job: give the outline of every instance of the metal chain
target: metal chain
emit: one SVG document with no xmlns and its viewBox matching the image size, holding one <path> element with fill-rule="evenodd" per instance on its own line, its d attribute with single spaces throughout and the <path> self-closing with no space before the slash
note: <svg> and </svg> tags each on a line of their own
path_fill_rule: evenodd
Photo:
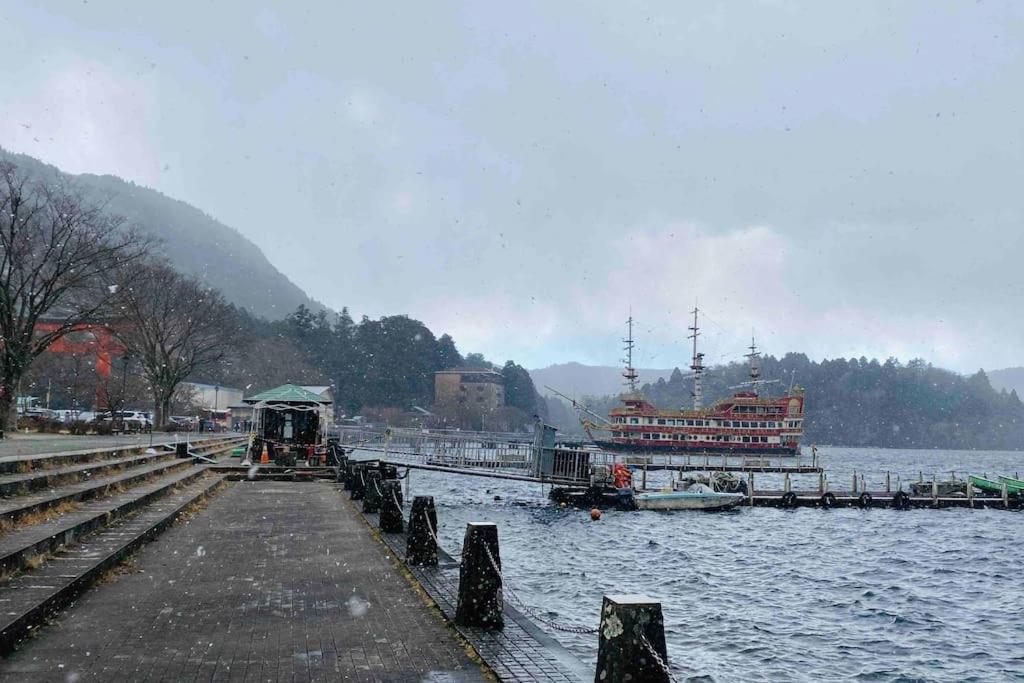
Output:
<svg viewBox="0 0 1024 683">
<path fill-rule="evenodd" d="M 647 638 L 645 633 L 641 632 L 640 637 L 641 642 L 650 653 L 659 667 L 660 667 L 670 682 L 674 682 L 674 678 L 667 664 L 660 655 Z"/>
<path fill-rule="evenodd" d="M 575 626 L 569 626 L 558 623 L 542 615 L 523 601 L 505 579 L 488 545 L 483 542 L 483 547 L 492 567 L 501 580 L 503 592 L 510 601 L 532 618 L 544 623 L 558 631 L 579 634 L 596 634 L 600 629 Z"/>
</svg>

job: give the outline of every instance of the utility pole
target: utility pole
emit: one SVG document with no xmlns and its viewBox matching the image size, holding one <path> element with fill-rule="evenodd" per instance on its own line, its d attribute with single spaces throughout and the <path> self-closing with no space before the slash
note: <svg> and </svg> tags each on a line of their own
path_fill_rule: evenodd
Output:
<svg viewBox="0 0 1024 683">
<path fill-rule="evenodd" d="M 125 429 L 124 416 L 126 400 L 126 383 L 128 371 L 128 366 L 131 359 L 130 355 L 126 354 L 122 357 L 123 364 L 122 383 L 122 390 L 119 402 L 120 406 L 118 410 L 120 423 L 120 430 L 123 435 Z"/>
</svg>

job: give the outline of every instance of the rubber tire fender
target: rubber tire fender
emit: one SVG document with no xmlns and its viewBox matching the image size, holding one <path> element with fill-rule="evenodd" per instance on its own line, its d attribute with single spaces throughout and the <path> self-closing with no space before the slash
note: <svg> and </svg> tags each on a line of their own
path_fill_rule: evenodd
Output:
<svg viewBox="0 0 1024 683">
<path fill-rule="evenodd" d="M 821 496 L 820 501 L 821 507 L 824 509 L 830 509 L 835 507 L 837 503 L 835 495 L 831 492 L 826 492 Z"/>
<path fill-rule="evenodd" d="M 902 491 L 898 491 L 893 495 L 892 502 L 892 507 L 898 510 L 908 510 L 910 507 L 910 499 L 908 494 Z"/>
<path fill-rule="evenodd" d="M 858 504 L 862 509 L 866 509 L 871 507 L 873 499 L 870 493 L 864 492 L 860 494 L 858 500 Z"/>
<path fill-rule="evenodd" d="M 788 509 L 794 509 L 797 505 L 797 497 L 795 493 L 791 491 L 787 491 L 782 495 L 781 502 L 782 507 Z"/>
</svg>

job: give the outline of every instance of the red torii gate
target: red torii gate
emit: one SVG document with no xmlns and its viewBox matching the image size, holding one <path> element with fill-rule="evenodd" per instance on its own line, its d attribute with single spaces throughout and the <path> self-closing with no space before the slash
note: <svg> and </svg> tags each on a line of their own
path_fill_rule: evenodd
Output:
<svg viewBox="0 0 1024 683">
<path fill-rule="evenodd" d="M 113 357 L 123 355 L 127 350 L 115 335 L 112 326 L 108 324 L 84 322 L 75 325 L 66 333 L 60 337 L 47 348 L 45 352 L 64 353 L 95 356 L 96 375 L 103 379 L 110 379 Z M 47 334 L 54 332 L 62 325 L 58 322 L 39 321 L 35 327 L 37 333 Z"/>
</svg>

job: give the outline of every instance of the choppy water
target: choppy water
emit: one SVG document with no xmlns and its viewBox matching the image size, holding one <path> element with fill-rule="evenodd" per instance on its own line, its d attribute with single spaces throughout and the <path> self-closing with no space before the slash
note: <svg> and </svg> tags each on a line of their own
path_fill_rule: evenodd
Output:
<svg viewBox="0 0 1024 683">
<path fill-rule="evenodd" d="M 601 522 L 591 522 L 585 512 L 559 509 L 548 504 L 538 485 L 413 471 L 412 493 L 435 495 L 442 543 L 451 554 L 458 554 L 466 521 L 497 522 L 505 575 L 523 600 L 549 617 L 568 624 L 597 626 L 602 595 L 609 593 L 642 593 L 663 601 L 670 660 L 676 677 L 721 681 L 831 679 L 953 681 L 1024 680 L 1024 513 L 995 510 L 835 510 L 746 508 L 725 513 L 606 512 Z M 1024 454 L 1000 452 L 950 452 L 823 448 L 819 450 L 835 488 L 848 488 L 854 468 L 879 486 L 887 468 L 905 482 L 923 472 L 1024 473 Z M 588 663 L 595 662 L 597 637 L 546 630 Z M 793 484 L 817 485 L 816 475 Z"/>
</svg>

